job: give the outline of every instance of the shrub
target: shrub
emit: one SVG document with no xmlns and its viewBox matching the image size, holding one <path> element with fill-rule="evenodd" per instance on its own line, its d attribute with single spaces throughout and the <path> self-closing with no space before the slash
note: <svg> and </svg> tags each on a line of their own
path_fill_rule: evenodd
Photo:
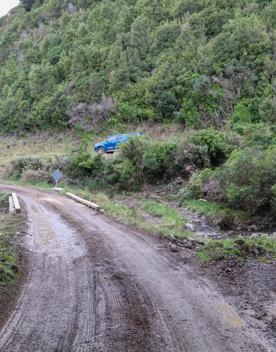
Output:
<svg viewBox="0 0 276 352">
<path fill-rule="evenodd" d="M 189 182 L 181 191 L 181 197 L 184 198 L 190 199 L 195 198 L 197 199 L 202 198 L 209 198 L 206 196 L 208 196 L 204 191 L 205 184 L 213 177 L 214 173 L 211 169 L 204 169 L 203 171 L 196 173 L 195 172 L 189 181 Z"/>
<path fill-rule="evenodd" d="M 223 166 L 214 170 L 205 170 L 193 176 L 188 184 L 182 192 L 185 197 L 198 198 L 203 197 L 210 200 L 221 201 L 225 202 L 230 207 L 247 211 L 251 214 L 269 215 L 275 218 L 275 195 L 276 163 L 276 147 L 275 145 L 265 150 L 258 148 L 247 148 L 243 150 L 233 152 L 231 156 Z"/>
<path fill-rule="evenodd" d="M 82 161 L 77 165 L 81 168 L 86 169 L 89 173 L 90 175 L 95 177 L 101 174 L 104 170 L 104 162 L 102 156 L 100 155 L 95 156 L 94 158 L 89 155 L 89 157 L 85 160 Z"/>
<path fill-rule="evenodd" d="M 266 148 L 273 144 L 275 144 L 276 140 L 276 135 L 275 131 L 272 130 L 270 126 L 263 123 L 258 123 L 260 124 L 250 124 L 245 126 L 243 132 L 244 137 L 246 145 L 249 146 L 260 146 L 264 148 Z"/>
<path fill-rule="evenodd" d="M 31 157 L 21 157 L 12 161 L 10 164 L 8 172 L 8 177 L 20 178 L 23 172 L 23 171 L 30 170 L 38 170 L 43 169 L 45 165 L 41 160 L 42 159 Z"/>
<path fill-rule="evenodd" d="M 195 133 L 190 139 L 193 144 L 201 146 L 207 148 L 208 155 L 210 159 L 212 165 L 217 166 L 221 164 L 226 160 L 233 148 L 230 144 L 226 143 L 225 133 L 213 129 L 212 127 L 207 129 L 201 130 Z"/>
<path fill-rule="evenodd" d="M 179 145 L 175 153 L 175 169 L 179 172 L 181 176 L 185 177 L 189 177 L 193 172 L 199 169 L 203 169 L 210 166 L 210 160 L 206 146 L 197 145 L 186 141 Z"/>
<path fill-rule="evenodd" d="M 145 182 L 152 183 L 160 181 L 166 181 L 178 177 L 189 177 L 192 172 L 205 167 L 210 164 L 207 151 L 205 147 L 199 146 L 186 142 L 178 144 L 170 142 L 154 142 L 146 140 L 142 138 L 131 138 L 128 142 L 123 144 L 120 148 L 120 152 L 111 158 L 99 155 L 93 156 L 86 142 L 71 157 L 67 165 L 66 170 L 70 175 L 77 178 L 90 177 L 101 180 L 106 185 L 114 186 L 126 189 L 136 189 Z"/>
<path fill-rule="evenodd" d="M 174 172 L 175 166 L 175 154 L 177 150 L 177 145 L 173 143 L 155 142 L 156 143 L 151 143 L 149 147 L 145 149 L 144 158 L 144 173 L 147 179 L 151 182 L 162 179 L 170 178 L 171 177 L 176 176 Z"/>
</svg>

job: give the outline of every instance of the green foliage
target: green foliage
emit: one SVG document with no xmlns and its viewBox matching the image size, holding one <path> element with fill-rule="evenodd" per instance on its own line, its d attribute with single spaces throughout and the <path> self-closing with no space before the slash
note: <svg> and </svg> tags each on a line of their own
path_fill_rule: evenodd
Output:
<svg viewBox="0 0 276 352">
<path fill-rule="evenodd" d="M 224 260 L 228 258 L 232 257 L 242 260 L 252 257 L 254 258 L 265 257 L 269 259 L 276 259 L 276 240 L 271 238 L 264 236 L 256 238 L 245 238 L 233 239 L 213 240 L 206 244 L 197 254 L 200 259 L 206 262 L 213 261 L 217 261 Z"/>
<path fill-rule="evenodd" d="M 27 158 L 18 158 L 12 161 L 10 165 L 9 172 L 9 177 L 15 178 L 19 178 L 25 170 L 39 170 L 43 168 L 44 164 L 41 159 L 37 158 L 29 157 L 25 157 Z"/>
<path fill-rule="evenodd" d="M 32 7 L 36 0 L 20 0 L 20 1 L 25 9 L 28 11 L 30 11 Z"/>
<path fill-rule="evenodd" d="M 226 142 L 226 138 L 224 132 L 217 131 L 212 128 L 207 128 L 209 129 L 201 130 L 196 133 L 190 138 L 191 142 L 202 147 L 206 147 L 209 157 L 211 161 L 211 164 L 216 166 L 220 164 L 225 161 L 230 152 L 232 148 L 233 150 L 233 146 L 231 146 Z"/>
<path fill-rule="evenodd" d="M 17 231 L 22 220 L 17 216 L 12 218 L 7 214 L 8 210 L 8 200 L 9 194 L 5 193 L 0 193 L 0 208 L 1 212 L 0 217 L 0 277 L 0 286 L 6 285 L 17 278 L 18 272 L 17 252 L 14 239 L 16 230 Z"/>
<path fill-rule="evenodd" d="M 189 209 L 202 215 L 206 216 L 211 223 L 223 229 L 228 229 L 234 227 L 232 226 L 237 226 L 247 221 L 249 217 L 245 212 L 239 210 L 235 210 L 228 208 L 217 202 L 213 202 L 201 200 L 190 200 L 183 197 L 181 203 Z"/>
<path fill-rule="evenodd" d="M 155 142 L 146 148 L 144 154 L 144 172 L 147 176 L 149 180 L 154 182 L 156 180 L 169 177 L 173 174 L 174 170 L 175 162 L 175 153 L 177 149 L 177 145 L 172 143 Z"/>
<path fill-rule="evenodd" d="M 185 227 L 186 221 L 184 217 L 175 209 L 166 204 L 162 204 L 152 200 L 148 200 L 143 203 L 143 209 L 149 214 L 159 219 L 161 226 L 163 234 L 169 235 L 173 235 L 176 237 L 180 238 L 185 236 Z"/>
<path fill-rule="evenodd" d="M 225 203 L 230 207 L 247 211 L 253 215 L 257 214 L 269 216 L 275 219 L 275 190 L 276 168 L 276 146 L 273 145 L 266 149 L 254 148 L 245 148 L 244 150 L 234 151 L 231 156 L 223 166 L 214 170 L 206 170 L 193 176 L 183 193 L 185 197 L 205 198 L 210 200 L 221 201 Z"/>
<path fill-rule="evenodd" d="M 273 126 L 275 122 L 275 61 L 273 57 L 273 44 L 275 40 L 275 1 L 220 1 L 214 0 L 186 1 L 107 0 L 101 1 L 83 0 L 65 1 L 49 0 L 21 0 L 22 7 L 1 21 L 0 56 L 0 124 L 2 132 L 9 133 L 13 131 L 64 128 L 73 117 L 71 112 L 81 106 L 97 106 L 104 96 L 113 98 L 118 108 L 117 117 L 121 122 L 130 122 L 148 119 L 164 121 L 176 120 L 190 127 L 223 126 L 229 118 L 233 128 L 249 123 L 263 122 Z"/>
<path fill-rule="evenodd" d="M 93 155 L 89 150 L 86 143 L 77 151 L 72 156 L 67 166 L 67 172 L 75 174 L 82 171 L 88 177 L 92 177 L 99 180 L 106 185 L 114 185 L 124 189 L 136 189 L 144 183 L 148 183 L 165 182 L 178 176 L 186 178 L 195 170 L 204 168 L 209 165 L 209 159 L 205 148 L 188 142 L 179 143 L 150 141 L 140 138 L 132 138 L 127 142 L 122 145 L 118 154 L 112 157 L 97 155 Z"/>
<path fill-rule="evenodd" d="M 185 222 L 184 218 L 174 209 L 172 208 L 168 205 L 159 203 L 155 201 L 151 200 L 144 202 L 143 207 L 148 213 L 154 216 L 164 218 L 164 220 L 168 225 L 177 224 L 184 226 Z"/>
<path fill-rule="evenodd" d="M 252 102 L 249 100 L 245 100 L 241 101 L 236 105 L 232 115 L 230 119 L 230 123 L 235 126 L 235 124 L 238 124 L 245 125 L 249 123 L 254 122 L 254 118 L 255 119 L 257 114 L 254 110 Z"/>
</svg>

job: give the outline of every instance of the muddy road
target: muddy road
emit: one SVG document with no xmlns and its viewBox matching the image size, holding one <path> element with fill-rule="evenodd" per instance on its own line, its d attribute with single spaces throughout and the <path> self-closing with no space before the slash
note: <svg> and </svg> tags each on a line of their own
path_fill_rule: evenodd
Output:
<svg viewBox="0 0 276 352">
<path fill-rule="evenodd" d="M 162 240 L 135 232 L 110 220 L 104 216 L 61 196 L 24 187 L 1 185 L 2 190 L 11 189 L 16 190 L 28 213 L 29 231 L 24 241 L 31 260 L 31 268 L 17 305 L 0 333 L 0 352 L 50 352 L 55 351 L 90 352 L 139 352 L 149 351 L 154 352 L 254 352 L 275 351 L 272 347 L 267 346 L 262 337 L 248 327 L 238 314 L 215 289 L 209 281 L 198 278 L 189 266 L 173 260 Z"/>
</svg>

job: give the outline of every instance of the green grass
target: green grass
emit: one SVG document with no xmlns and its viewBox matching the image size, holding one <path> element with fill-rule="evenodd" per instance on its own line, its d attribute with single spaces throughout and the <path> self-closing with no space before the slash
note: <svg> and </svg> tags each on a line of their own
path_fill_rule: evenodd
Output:
<svg viewBox="0 0 276 352">
<path fill-rule="evenodd" d="M 127 206 L 118 202 L 116 196 L 109 196 L 108 194 L 101 192 L 92 192 L 87 188 L 65 187 L 65 191 L 70 191 L 86 199 L 99 204 L 107 214 L 116 220 L 127 225 L 134 226 L 136 229 L 144 231 L 154 235 L 169 236 L 173 236 L 177 238 L 184 238 L 192 235 L 185 229 L 185 220 L 177 211 L 171 207 L 154 201 L 139 201 L 140 206 Z M 152 219 L 155 215 L 160 221 L 157 222 Z M 151 216 L 144 216 L 147 214 Z"/>
<path fill-rule="evenodd" d="M 6 209 L 4 208 L 8 208 L 8 204 L 9 194 L 10 193 L 2 192 L 0 194 L 0 211 L 2 208 Z"/>
<path fill-rule="evenodd" d="M 215 202 L 211 202 L 200 200 L 184 200 L 183 204 L 190 210 L 196 212 L 207 217 L 213 224 L 221 226 L 237 225 L 245 222 L 249 219 L 248 215 L 244 212 L 224 207 L 220 204 Z"/>
<path fill-rule="evenodd" d="M 160 219 L 160 225 L 159 225 L 162 229 L 163 234 L 168 235 L 173 235 L 179 238 L 186 237 L 187 232 L 185 228 L 186 222 L 185 218 L 175 209 L 168 205 L 157 202 L 152 200 L 148 200 L 143 203 L 143 208 L 147 213 Z"/>
<path fill-rule="evenodd" d="M 33 181 L 29 180 L 27 181 L 20 179 L 9 179 L 8 181 L 4 180 L 4 182 L 6 182 L 10 184 L 26 186 L 32 186 L 33 188 L 49 190 L 54 187 L 54 184 L 51 184 L 46 181 Z"/>
<path fill-rule="evenodd" d="M 51 134 L 42 133 L 38 135 L 28 135 L 25 137 L 18 138 L 14 137 L 8 137 L 0 139 L 0 167 L 6 167 L 10 162 L 18 157 L 35 157 L 45 159 L 52 157 L 60 156 L 69 153 L 71 149 L 78 145 L 78 138 L 71 133 L 69 133 L 57 134 L 59 133 Z"/>
<path fill-rule="evenodd" d="M 245 260 L 249 258 L 253 258 L 276 259 L 276 240 L 272 238 L 265 236 L 257 238 L 244 238 L 233 239 L 211 240 L 199 251 L 198 250 L 197 255 L 202 261 L 206 262 L 219 261 L 230 257 L 234 257 L 241 260 Z"/>
<path fill-rule="evenodd" d="M 0 193 L 0 211 L 1 209 L 0 218 L 0 285 L 5 285 L 16 279 L 18 275 L 17 253 L 17 246 L 14 239 L 16 231 L 22 223 L 22 219 L 20 215 L 11 215 L 7 213 L 8 203 L 8 193 Z"/>
</svg>

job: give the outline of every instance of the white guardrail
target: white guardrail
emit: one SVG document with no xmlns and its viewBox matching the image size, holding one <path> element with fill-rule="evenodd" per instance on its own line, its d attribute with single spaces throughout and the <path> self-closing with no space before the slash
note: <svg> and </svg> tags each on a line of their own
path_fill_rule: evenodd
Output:
<svg viewBox="0 0 276 352">
<path fill-rule="evenodd" d="M 89 207 L 99 211 L 102 211 L 100 205 L 93 203 L 77 196 L 71 193 L 65 193 L 66 196 L 76 201 Z"/>
<path fill-rule="evenodd" d="M 84 199 L 77 196 L 71 193 L 65 193 L 66 196 L 86 206 L 98 211 L 103 211 L 100 206 L 101 205 L 96 204 Z M 19 203 L 18 197 L 17 197 L 16 193 L 12 193 L 10 197 L 9 198 L 9 212 L 12 213 L 20 213 L 21 211 L 21 207 Z"/>
<path fill-rule="evenodd" d="M 21 211 L 21 207 L 19 203 L 18 197 L 17 197 L 16 193 L 12 193 L 12 194 L 9 198 L 9 212 L 12 213 L 20 213 Z"/>
</svg>

